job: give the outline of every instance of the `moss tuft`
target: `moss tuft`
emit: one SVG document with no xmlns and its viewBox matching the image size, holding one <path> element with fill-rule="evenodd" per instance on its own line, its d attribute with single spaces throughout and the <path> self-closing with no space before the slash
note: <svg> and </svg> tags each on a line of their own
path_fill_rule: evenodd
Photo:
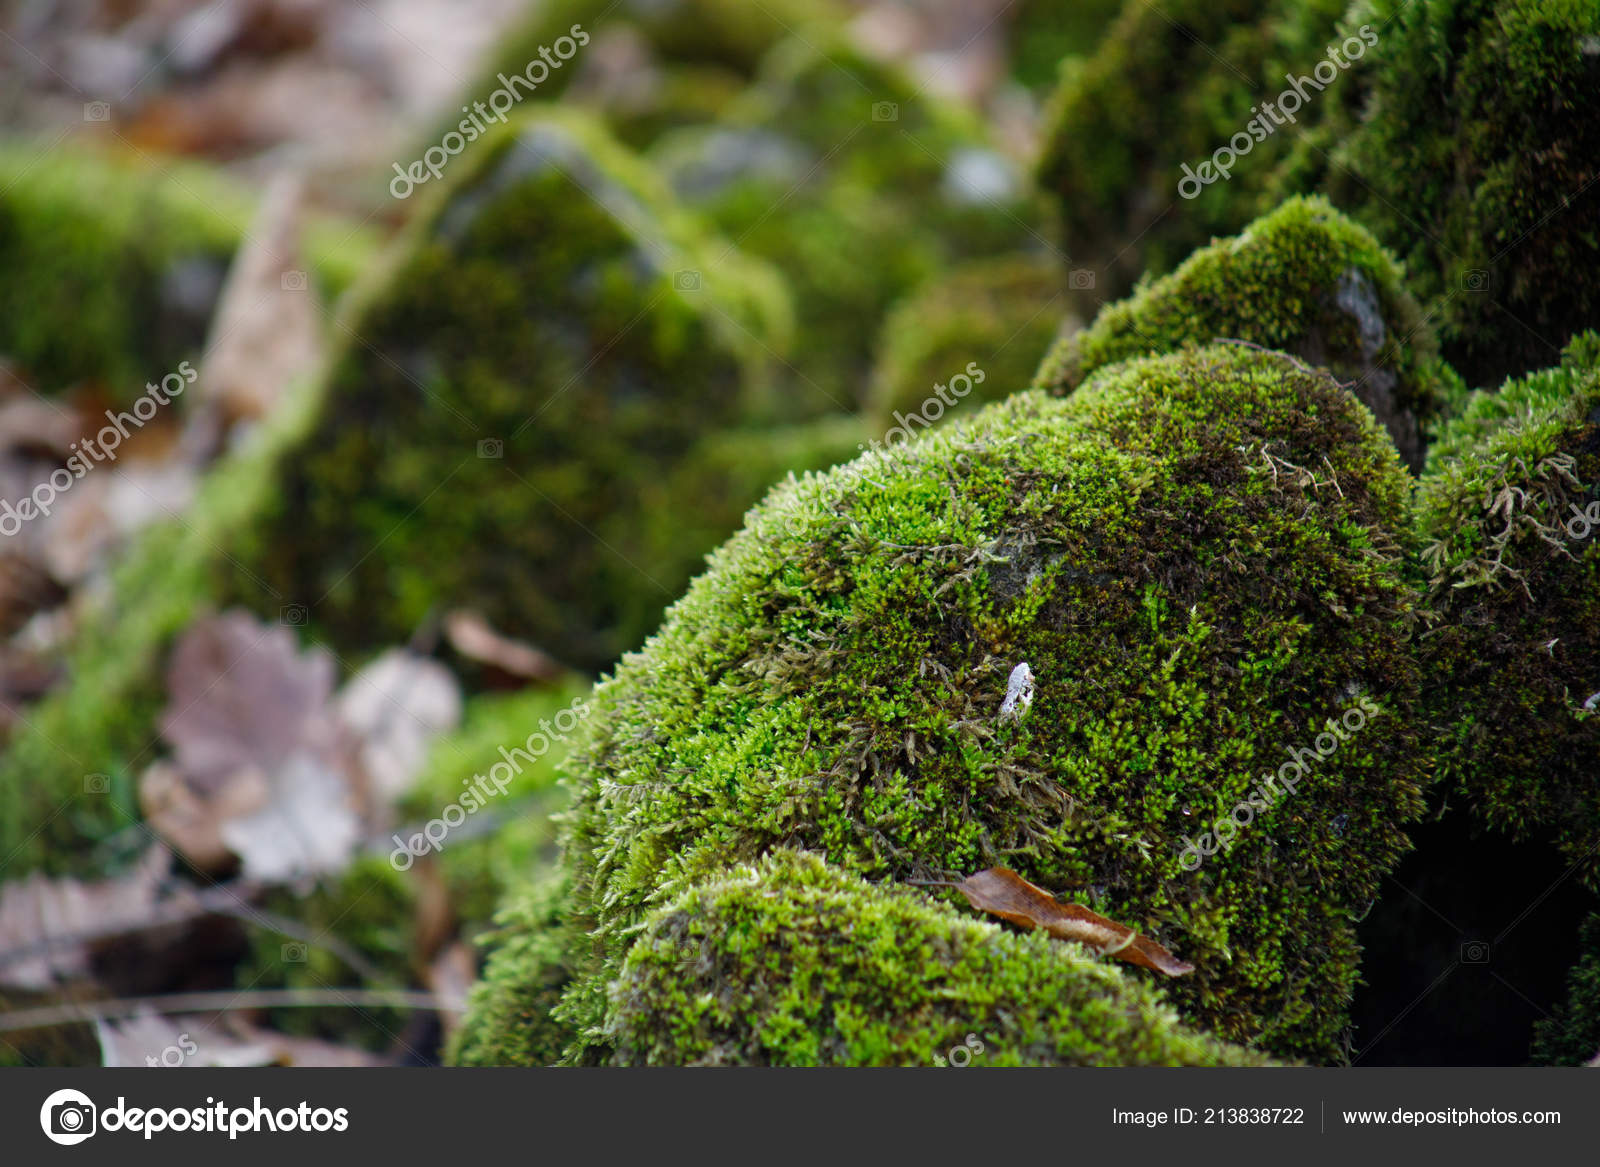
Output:
<svg viewBox="0 0 1600 1167">
<path fill-rule="evenodd" d="M 1038 384 L 1055 392 L 1070 391 L 1097 369 L 1128 357 L 1229 338 L 1295 354 L 1347 381 L 1389 431 L 1406 462 L 1421 468 L 1424 430 L 1460 391 L 1457 377 L 1437 358 L 1437 345 L 1415 301 L 1404 288 L 1398 267 L 1371 235 L 1319 198 L 1293 198 L 1233 239 L 1220 241 L 1195 253 L 1173 273 L 1140 288 L 1130 299 L 1106 306 L 1091 326 L 1060 341 L 1039 372 Z"/>
<path fill-rule="evenodd" d="M 812 856 L 782 851 L 687 890 L 647 922 L 613 989 L 615 1060 L 618 1064 L 992 1066 L 1089 1065 L 1253 1065 L 1266 1059 L 1187 1030 L 1154 988 L 1081 948 L 971 918 L 910 889 L 873 886 Z"/>
<path fill-rule="evenodd" d="M 1117 365 L 1065 400 L 1024 392 L 922 439 L 777 489 L 672 610 L 663 629 L 596 691 L 589 733 L 570 761 L 576 791 L 565 840 L 574 878 L 573 927 L 591 936 L 562 1014 L 583 1036 L 582 1057 L 611 1057 L 607 988 L 621 972 L 640 923 L 696 883 L 780 847 L 803 848 L 875 882 L 1003 864 L 1156 937 L 1200 968 L 1170 991 L 1188 1021 L 1284 1055 L 1336 1059 L 1357 960 L 1352 924 L 1406 844 L 1400 825 L 1420 810 L 1416 740 L 1406 717 L 1416 685 L 1405 636 L 1414 598 L 1397 561 L 1408 487 L 1392 446 L 1361 404 L 1330 380 L 1279 355 L 1219 347 Z M 1233 808 L 1322 736 L 1332 751 L 1222 852 L 1194 867 L 1185 846 Z M 1011 669 L 1026 660 L 1039 681 L 1031 714 L 1020 723 L 997 719 Z M 1324 723 L 1355 715 L 1365 728 L 1341 746 Z"/>
<path fill-rule="evenodd" d="M 1600 586 L 1600 505 L 1600 334 L 1589 332 L 1574 340 L 1560 366 L 1508 383 L 1497 393 L 1475 393 L 1461 415 L 1444 428 L 1417 495 L 1417 527 L 1432 594 L 1435 625 L 1420 643 L 1429 682 L 1425 691 L 1440 772 L 1461 788 L 1483 821 L 1518 838 L 1552 837 L 1595 887 L 1600 886 Z"/>
</svg>

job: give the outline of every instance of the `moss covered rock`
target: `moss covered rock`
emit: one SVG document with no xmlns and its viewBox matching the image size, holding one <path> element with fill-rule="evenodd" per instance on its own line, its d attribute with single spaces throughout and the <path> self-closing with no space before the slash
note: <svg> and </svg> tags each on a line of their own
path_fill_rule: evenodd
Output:
<svg viewBox="0 0 1600 1167">
<path fill-rule="evenodd" d="M 666 135 L 651 153 L 683 200 L 700 210 L 744 251 L 781 269 L 793 287 L 799 329 L 790 395 L 798 408 L 812 413 L 855 408 L 864 402 L 879 328 L 892 305 L 953 263 L 1039 245 L 1044 238 L 1034 225 L 1041 218 L 1016 167 L 994 147 L 971 112 L 926 93 L 898 69 L 872 59 L 834 38 L 794 38 L 771 50 L 753 87 L 716 124 Z"/>
<path fill-rule="evenodd" d="M 1025 392 L 919 440 L 776 490 L 674 608 L 662 630 L 596 691 L 590 734 L 571 760 L 576 796 L 565 839 L 575 884 L 571 922 L 586 939 L 562 1009 L 587 1059 L 612 1057 L 617 1017 L 608 997 L 644 921 L 696 884 L 779 847 L 804 848 L 871 881 L 1006 866 L 1159 939 L 1198 967 L 1168 990 L 1188 1021 L 1283 1055 L 1335 1059 L 1357 963 L 1352 924 L 1405 844 L 1400 824 L 1419 811 L 1417 740 L 1405 716 L 1416 687 L 1405 634 L 1414 599 L 1397 560 L 1408 486 L 1391 444 L 1365 408 L 1329 378 L 1279 355 L 1218 346 L 1109 368 L 1066 400 Z M 1038 681 L 1030 712 L 1018 721 L 999 716 L 1011 673 L 1025 661 Z M 1228 816 L 1253 822 L 1219 852 L 1206 833 Z"/>
<path fill-rule="evenodd" d="M 998 399 L 1027 384 L 1058 333 L 1075 325 L 1070 319 L 1063 323 L 1063 274 L 1053 257 L 1021 255 L 966 264 L 941 277 L 893 309 L 879 338 L 871 391 L 870 418 L 879 432 L 904 423 L 906 414 L 917 414 L 927 420 L 930 400 L 940 400 L 932 421 L 944 415 L 952 397 L 958 409 Z M 967 378 L 965 387 L 949 384 L 958 373 Z"/>
<path fill-rule="evenodd" d="M 1323 59 L 1349 0 L 1179 0 L 1156 6 L 1129 0 L 1089 57 L 1067 62 L 1051 106 L 1038 171 L 1041 183 L 1059 196 L 1064 246 L 1076 266 L 1095 270 L 1103 295 L 1123 296 L 1143 273 L 1166 273 L 1215 235 L 1232 234 L 1277 200 L 1270 194 L 1275 165 L 1289 154 L 1302 123 L 1315 120 L 1330 94 L 1310 92 L 1312 110 L 1252 143 L 1227 180 L 1207 184 L 1195 198 L 1184 198 L 1178 190 L 1185 163 L 1196 167 L 1246 127 L 1258 114 L 1258 103 L 1286 89 L 1285 73 L 1305 74 Z M 1343 76 L 1331 88 L 1354 84 Z"/>
<path fill-rule="evenodd" d="M 1330 370 L 1370 407 L 1412 467 L 1422 466 L 1425 430 L 1460 393 L 1459 379 L 1438 357 L 1435 339 L 1393 260 L 1366 231 L 1320 198 L 1293 198 L 1237 236 L 1199 250 L 1171 274 L 1140 288 L 1131 298 L 1105 307 L 1091 326 L 1060 341 L 1039 372 L 1039 385 L 1056 392 L 1071 391 L 1095 370 L 1128 357 L 1229 338 L 1291 353 Z"/>
<path fill-rule="evenodd" d="M 1067 248 L 1077 261 L 1119 256 L 1106 285 L 1117 291 L 1142 271 L 1164 272 L 1212 234 L 1232 233 L 1287 193 L 1321 191 L 1358 219 L 1403 261 L 1452 363 L 1477 387 L 1554 363 L 1559 347 L 1600 312 L 1600 210 L 1595 163 L 1600 154 L 1600 7 L 1594 0 L 1455 0 L 1418 6 L 1406 0 L 1362 0 L 1347 11 L 1343 0 L 1242 0 L 1152 8 L 1132 0 L 1092 58 L 1065 73 L 1040 175 L 1061 197 Z M 1179 191 L 1184 166 L 1198 167 L 1239 134 L 1249 137 L 1227 177 Z M 1294 124 L 1265 128 L 1262 97 L 1274 101 L 1306 77 L 1325 86 L 1300 85 Z M 1328 64 L 1330 49 L 1352 65 L 1346 70 Z"/>
<path fill-rule="evenodd" d="M 574 666 L 599 667 L 642 639 L 711 545 L 734 526 L 753 497 L 678 497 L 665 487 L 703 436 L 772 416 L 770 355 L 787 347 L 787 301 L 774 274 L 704 237 L 641 165 L 586 118 L 553 112 L 513 123 L 463 156 L 384 273 L 364 288 L 309 433 L 285 464 L 281 500 L 253 535 L 239 586 L 263 608 L 304 604 L 314 628 L 334 646 L 355 649 L 406 639 L 439 602 L 469 602 L 505 631 L 531 638 Z M 706 543 L 676 536 L 687 514 L 716 529 Z"/>
<path fill-rule="evenodd" d="M 1433 599 L 1435 625 L 1421 641 L 1429 718 L 1439 739 L 1433 748 L 1442 774 L 1463 790 L 1479 819 L 1516 837 L 1554 839 L 1592 884 L 1600 888 L 1600 607 L 1600 336 L 1590 331 L 1572 343 L 1560 366 L 1508 383 L 1497 393 L 1476 393 L 1463 412 L 1446 427 L 1431 454 L 1417 497 L 1417 523 Z"/>
<path fill-rule="evenodd" d="M 0 351 L 40 393 L 54 394 L 73 388 L 91 389 L 115 404 L 131 401 L 185 360 L 199 356 L 230 261 L 251 220 L 251 198 L 201 167 L 168 163 L 159 168 L 146 159 L 61 147 L 46 150 L 24 143 L 0 145 Z M 370 232 L 322 221 L 310 230 L 306 251 L 312 272 L 326 293 L 335 293 L 347 286 L 374 251 Z"/>
<path fill-rule="evenodd" d="M 612 991 L 616 1063 L 684 1065 L 1250 1065 L 1265 1059 L 1186 1029 L 1155 988 L 1083 949 L 963 916 L 911 889 L 872 885 L 813 856 L 780 851 L 758 863 L 692 887 L 648 920 Z"/>
</svg>

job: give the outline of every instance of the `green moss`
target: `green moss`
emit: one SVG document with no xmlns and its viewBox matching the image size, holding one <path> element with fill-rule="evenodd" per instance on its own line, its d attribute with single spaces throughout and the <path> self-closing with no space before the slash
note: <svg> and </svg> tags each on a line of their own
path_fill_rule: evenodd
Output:
<svg viewBox="0 0 1600 1167">
<path fill-rule="evenodd" d="M 1591 913 L 1584 922 L 1580 933 L 1583 955 L 1568 975 L 1567 999 L 1549 1016 L 1535 1024 L 1532 1059 L 1535 1064 L 1576 1066 L 1589 1064 L 1600 1056 L 1600 913 Z"/>
<path fill-rule="evenodd" d="M 642 639 L 710 545 L 671 537 L 685 513 L 699 511 L 720 538 L 753 498 L 675 496 L 665 485 L 704 435 L 772 416 L 770 356 L 787 347 L 787 302 L 775 275 L 702 235 L 642 166 L 586 118 L 552 112 L 512 124 L 462 158 L 384 270 L 366 288 L 335 360 L 313 430 L 285 465 L 281 497 L 240 556 L 239 593 L 262 609 L 302 603 L 317 634 L 350 653 L 408 638 L 440 602 L 469 603 L 511 635 L 526 636 L 577 668 L 599 667 Z"/>
<path fill-rule="evenodd" d="M 612 991 L 617 1064 L 784 1065 L 1251 1065 L 1265 1059 L 1186 1030 L 1155 988 L 1081 948 L 970 918 L 911 889 L 873 886 L 812 856 L 780 851 L 756 864 L 694 886 L 648 920 Z"/>
<path fill-rule="evenodd" d="M 966 373 L 973 382 L 963 408 L 998 399 L 1029 384 L 1041 358 L 1062 328 L 1063 274 L 1053 258 L 1017 256 L 971 263 L 955 269 L 900 304 L 889 316 L 877 345 L 877 360 L 872 380 L 870 413 L 880 431 L 898 422 L 894 414 L 922 412 L 940 387 L 975 363 L 984 379 Z"/>
<path fill-rule="evenodd" d="M 1034 225 L 1040 218 L 1012 164 L 990 144 L 983 128 L 969 112 L 926 93 L 900 71 L 829 37 L 786 40 L 769 54 L 753 87 L 716 125 L 667 134 L 651 153 L 679 193 L 747 253 L 783 270 L 794 291 L 800 333 L 789 394 L 799 416 L 855 407 L 864 400 L 879 328 L 890 306 L 951 264 L 973 257 L 1002 255 L 1043 241 Z"/>
<path fill-rule="evenodd" d="M 570 898 L 567 885 L 555 879 L 527 884 L 512 897 L 497 920 L 502 929 L 486 937 L 492 952 L 483 975 L 472 991 L 469 1010 L 452 1042 L 447 1059 L 453 1064 L 467 1066 L 534 1066 L 558 1064 L 575 1033 L 553 1014 L 571 979 L 569 956 L 581 943 L 564 922 Z"/>
<path fill-rule="evenodd" d="M 450 892 L 450 902 L 468 936 L 488 926 L 507 889 L 521 886 L 537 873 L 554 871 L 556 856 L 553 816 L 568 800 L 556 783 L 557 766 L 566 755 L 572 730 L 560 731 L 583 717 L 589 684 L 576 679 L 554 688 L 475 696 L 466 703 L 463 727 L 434 741 L 425 769 L 400 806 L 404 821 L 414 824 L 431 820 L 459 801 L 468 785 L 485 790 L 484 779 L 505 784 L 492 801 L 470 813 L 467 826 L 451 831 L 438 855 L 439 870 Z"/>
<path fill-rule="evenodd" d="M 1008 38 L 1011 43 L 1011 68 L 1013 76 L 1027 88 L 1041 94 L 1048 94 L 1058 81 L 1062 64 L 1066 58 L 1081 58 L 1090 55 L 1122 7 L 1122 0 L 1079 0 L 1065 5 L 1057 0 L 1022 0 L 1014 8 Z"/>
<path fill-rule="evenodd" d="M 1403 457 L 1416 468 L 1422 465 L 1424 431 L 1460 393 L 1459 379 L 1438 359 L 1436 341 L 1393 260 L 1366 231 L 1319 198 L 1293 198 L 1237 236 L 1200 250 L 1170 275 L 1141 287 L 1130 299 L 1106 306 L 1089 328 L 1061 340 L 1039 372 L 1039 384 L 1055 392 L 1070 391 L 1097 369 L 1128 357 L 1228 338 L 1289 352 L 1328 369 L 1347 383 L 1388 429 Z"/>
<path fill-rule="evenodd" d="M 1428 677 L 1427 712 L 1438 739 L 1434 749 L 1442 773 L 1460 788 L 1481 821 L 1518 837 L 1555 840 L 1593 886 L 1600 886 L 1600 797 L 1596 791 L 1600 736 L 1600 555 L 1600 526 L 1589 529 L 1600 505 L 1600 336 L 1591 331 L 1571 344 L 1561 366 L 1507 384 L 1496 394 L 1476 393 L 1460 416 L 1447 426 L 1433 451 L 1417 497 L 1417 523 L 1435 611 L 1434 626 L 1420 643 Z"/>
<path fill-rule="evenodd" d="M 1277 200 L 1269 195 L 1275 164 L 1292 150 L 1299 125 L 1279 127 L 1240 158 L 1230 180 L 1211 183 L 1193 200 L 1181 197 L 1178 187 L 1184 163 L 1197 166 L 1255 118 L 1252 106 L 1285 90 L 1284 73 L 1305 74 L 1323 59 L 1349 0 L 1171 0 L 1158 6 L 1130 0 L 1089 58 L 1068 62 L 1052 104 L 1038 170 L 1041 183 L 1059 196 L 1065 249 L 1076 267 L 1095 270 L 1102 295 L 1124 295 L 1141 274 L 1167 272 L 1215 235 L 1233 233 Z M 1312 121 L 1336 89 L 1354 84 L 1344 75 L 1323 94 L 1310 92 L 1312 109 L 1301 121 Z"/>
<path fill-rule="evenodd" d="M 136 780 L 158 751 L 157 716 L 164 703 L 166 651 L 178 634 L 214 603 L 223 548 L 263 510 L 272 495 L 274 464 L 303 434 L 312 397 L 308 384 L 293 388 L 281 411 L 239 450 L 228 456 L 206 476 L 195 503 L 181 519 L 158 523 L 141 534 L 112 573 L 103 595 L 87 608 L 64 661 L 66 683 L 31 710 L 0 756 L 0 845 L 9 872 L 81 870 L 86 858 L 84 840 L 100 840 L 137 820 Z M 85 780 L 93 774 L 107 778 L 107 794 Z"/>
<path fill-rule="evenodd" d="M 1476 387 L 1551 364 L 1559 347 L 1600 312 L 1600 254 L 1594 160 L 1600 153 L 1600 4 L 1593 0 L 1362 0 L 1345 13 L 1343 0 L 1292 6 L 1282 0 L 1243 0 L 1153 8 L 1133 0 L 1092 59 L 1065 74 L 1040 175 L 1060 195 L 1068 250 L 1091 267 L 1119 255 L 1106 287 L 1117 291 L 1142 270 L 1163 273 L 1212 234 L 1231 233 L 1287 193 L 1322 191 L 1367 227 L 1404 262 L 1452 364 Z M 1374 44 L 1322 92 L 1311 91 L 1293 126 L 1281 126 L 1239 159 L 1230 179 L 1213 182 L 1191 201 L 1176 190 L 1184 163 L 1196 166 L 1249 124 L 1252 105 L 1285 91 L 1287 71 L 1305 77 L 1331 46 L 1367 27 Z"/>
<path fill-rule="evenodd" d="M 1399 824 L 1419 811 L 1418 754 L 1407 718 L 1416 686 L 1405 633 L 1414 598 L 1396 561 L 1408 488 L 1391 445 L 1363 406 L 1330 380 L 1275 354 L 1220 347 L 1116 366 L 1065 400 L 1024 392 L 919 440 L 777 489 L 672 610 L 662 630 L 595 692 L 591 732 L 571 760 L 576 796 L 565 839 L 575 881 L 572 926 L 593 937 L 563 1008 L 591 1059 L 610 1057 L 607 988 L 620 974 L 639 924 L 694 884 L 781 846 L 805 848 L 872 881 L 1003 864 L 1150 934 L 1199 966 L 1170 992 L 1189 1021 L 1283 1055 L 1335 1059 L 1357 960 L 1352 924 L 1405 844 Z M 1232 849 L 1190 870 L 1184 840 L 1202 832 L 1360 701 L 1365 728 L 1245 829 Z M 1012 668 L 1028 661 L 1039 683 L 1031 714 L 1020 725 L 996 719 Z"/>
<path fill-rule="evenodd" d="M 160 169 L 146 160 L 61 147 L 46 150 L 16 142 L 0 145 L 0 349 L 41 393 L 53 394 L 86 384 L 120 404 L 143 394 L 145 384 L 176 370 L 181 360 L 199 356 L 227 267 L 253 213 L 250 197 L 199 166 L 166 163 Z M 374 251 L 371 232 L 321 220 L 307 237 L 308 267 L 329 296 L 343 289 Z"/>
</svg>

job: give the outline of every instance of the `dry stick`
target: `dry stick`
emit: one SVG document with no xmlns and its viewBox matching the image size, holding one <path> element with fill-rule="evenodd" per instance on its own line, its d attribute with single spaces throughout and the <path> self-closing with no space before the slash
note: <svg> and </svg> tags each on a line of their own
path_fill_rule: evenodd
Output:
<svg viewBox="0 0 1600 1167">
<path fill-rule="evenodd" d="M 409 990 L 371 990 L 354 988 L 350 989 L 301 989 L 241 991 L 228 990 L 109 1000 L 35 1008 L 0 1014 L 0 1032 L 42 1028 L 131 1016 L 147 1010 L 166 1015 L 266 1008 L 341 1006 L 352 1007 L 385 1007 L 463 1013 L 465 1005 L 448 1001 L 436 994 Z"/>
<path fill-rule="evenodd" d="M 123 921 L 97 928 L 45 937 L 36 943 L 0 953 L 0 967 L 48 954 L 53 951 L 181 923 L 209 915 L 227 915 L 248 923 L 255 923 L 313 947 L 329 950 L 366 979 L 378 982 L 392 980 L 348 945 L 331 936 L 319 938 L 297 922 L 254 906 L 245 906 L 248 899 L 263 890 L 255 885 L 241 883 L 218 885 L 154 908 L 150 915 L 134 921 Z"/>
</svg>

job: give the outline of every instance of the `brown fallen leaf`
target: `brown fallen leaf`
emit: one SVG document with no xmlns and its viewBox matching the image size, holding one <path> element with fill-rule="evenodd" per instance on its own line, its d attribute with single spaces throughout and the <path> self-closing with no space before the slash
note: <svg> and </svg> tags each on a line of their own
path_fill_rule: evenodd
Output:
<svg viewBox="0 0 1600 1167">
<path fill-rule="evenodd" d="M 1195 967 L 1176 958 L 1169 950 L 1132 929 L 1100 915 L 1080 905 L 1062 902 L 1009 869 L 994 867 L 976 873 L 959 882 L 943 881 L 915 881 L 924 886 L 951 886 L 963 894 L 972 907 L 1027 928 L 1039 928 L 1060 939 L 1080 942 L 1106 955 L 1173 977 L 1192 973 Z"/>
<path fill-rule="evenodd" d="M 569 671 L 557 661 L 535 646 L 505 636 L 495 630 L 481 614 L 468 610 L 456 610 L 446 615 L 444 625 L 447 640 L 457 653 L 470 660 L 496 668 L 517 678 L 545 682 L 559 681 L 569 675 Z"/>
</svg>

